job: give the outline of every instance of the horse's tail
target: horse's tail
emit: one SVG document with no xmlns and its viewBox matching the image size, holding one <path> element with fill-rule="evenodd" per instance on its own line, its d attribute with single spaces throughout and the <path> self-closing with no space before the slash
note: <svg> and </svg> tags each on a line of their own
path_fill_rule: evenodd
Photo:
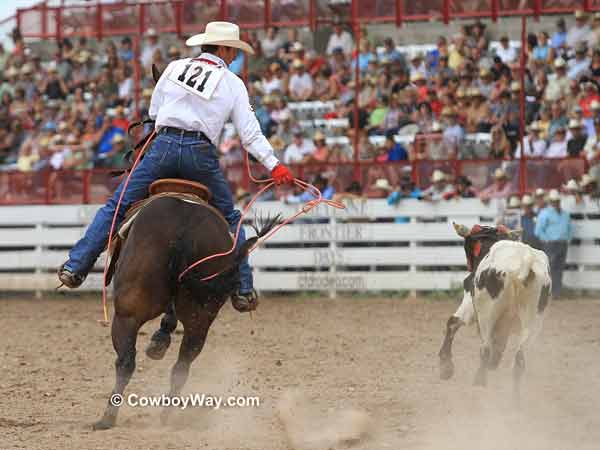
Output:
<svg viewBox="0 0 600 450">
<path fill-rule="evenodd" d="M 255 231 L 256 235 L 246 240 L 246 241 L 239 249 L 235 257 L 235 265 L 240 264 L 244 258 L 246 258 L 251 250 L 256 244 L 258 240 L 262 238 L 272 231 L 274 228 L 282 223 L 282 217 L 280 213 L 272 217 L 267 216 L 265 217 L 257 217 L 254 222 L 249 224 Z"/>
</svg>

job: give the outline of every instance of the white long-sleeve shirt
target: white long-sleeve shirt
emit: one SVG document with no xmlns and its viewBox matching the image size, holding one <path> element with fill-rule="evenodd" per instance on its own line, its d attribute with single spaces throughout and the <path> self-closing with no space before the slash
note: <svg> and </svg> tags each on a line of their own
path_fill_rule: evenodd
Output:
<svg viewBox="0 0 600 450">
<path fill-rule="evenodd" d="M 254 112 L 249 102 L 247 90 L 242 80 L 228 69 L 223 60 L 211 54 L 204 53 L 199 57 L 182 59 L 171 62 L 164 71 L 154 90 L 149 110 L 149 117 L 156 121 L 156 130 L 168 126 L 190 131 L 202 131 L 213 145 L 217 146 L 225 123 L 231 119 L 241 139 L 243 147 L 270 171 L 279 163 L 269 142 L 262 133 Z"/>
</svg>

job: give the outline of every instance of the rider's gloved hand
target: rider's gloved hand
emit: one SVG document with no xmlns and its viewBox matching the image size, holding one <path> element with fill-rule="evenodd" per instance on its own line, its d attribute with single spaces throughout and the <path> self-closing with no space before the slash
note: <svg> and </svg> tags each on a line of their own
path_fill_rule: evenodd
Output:
<svg viewBox="0 0 600 450">
<path fill-rule="evenodd" d="M 284 165 L 280 163 L 271 171 L 271 174 L 273 179 L 277 185 L 286 184 L 290 184 L 294 182 L 294 178 L 290 170 Z"/>
</svg>

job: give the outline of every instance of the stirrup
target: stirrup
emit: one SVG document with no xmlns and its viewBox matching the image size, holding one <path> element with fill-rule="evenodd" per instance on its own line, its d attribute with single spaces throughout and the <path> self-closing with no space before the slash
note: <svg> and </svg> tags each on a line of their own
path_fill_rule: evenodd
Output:
<svg viewBox="0 0 600 450">
<path fill-rule="evenodd" d="M 259 302 L 258 297 L 256 290 L 252 289 L 252 292 L 242 294 L 238 292 L 234 293 L 231 297 L 232 306 L 239 312 L 250 312 L 256 310 Z"/>
</svg>

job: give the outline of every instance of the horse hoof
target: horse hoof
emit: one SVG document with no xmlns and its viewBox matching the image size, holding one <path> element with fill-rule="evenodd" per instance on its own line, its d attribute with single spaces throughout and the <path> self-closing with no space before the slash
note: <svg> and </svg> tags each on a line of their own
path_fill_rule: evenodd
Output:
<svg viewBox="0 0 600 450">
<path fill-rule="evenodd" d="M 451 379 L 454 373 L 454 365 L 452 361 L 441 361 L 440 364 L 440 379 L 442 380 L 446 380 Z"/>
<path fill-rule="evenodd" d="M 145 351 L 146 355 L 151 359 L 155 360 L 159 360 L 163 359 L 170 345 L 171 339 L 170 334 L 158 330 L 158 331 L 154 333 L 148 346 Z"/>
<path fill-rule="evenodd" d="M 94 431 L 103 430 L 107 430 L 115 426 L 115 420 L 105 419 L 104 418 L 99 421 L 93 424 L 92 427 Z"/>
</svg>

